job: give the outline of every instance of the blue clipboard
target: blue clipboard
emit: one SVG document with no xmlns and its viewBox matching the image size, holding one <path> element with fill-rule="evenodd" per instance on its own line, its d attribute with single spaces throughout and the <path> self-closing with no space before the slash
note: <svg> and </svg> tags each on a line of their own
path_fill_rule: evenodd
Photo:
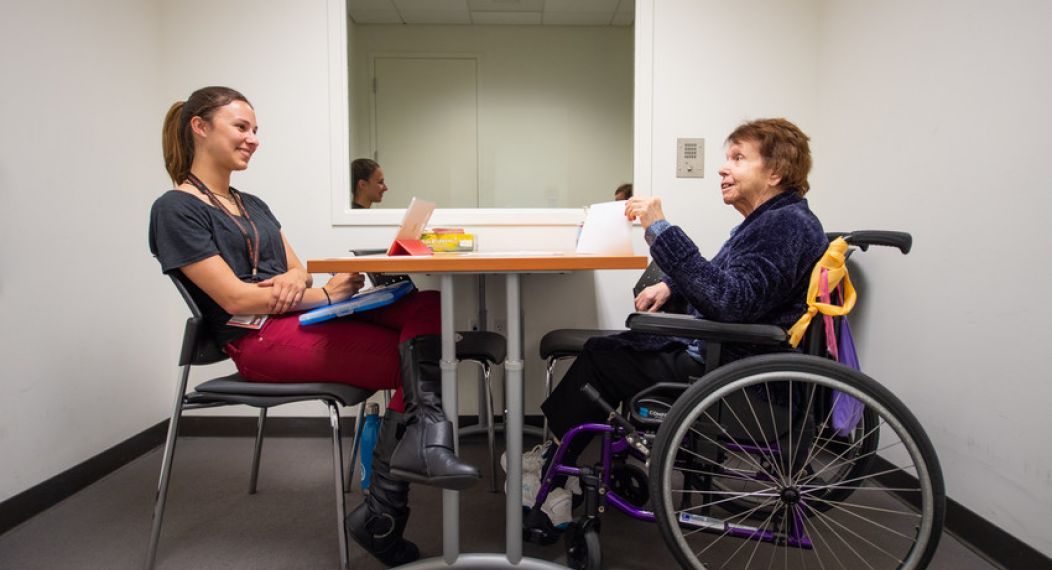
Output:
<svg viewBox="0 0 1052 570">
<path fill-rule="evenodd" d="M 348 300 L 312 310 L 299 315 L 300 326 L 319 323 L 335 318 L 362 312 L 388 305 L 403 297 L 416 288 L 411 281 L 402 281 L 388 285 L 373 288 L 355 295 Z"/>
</svg>

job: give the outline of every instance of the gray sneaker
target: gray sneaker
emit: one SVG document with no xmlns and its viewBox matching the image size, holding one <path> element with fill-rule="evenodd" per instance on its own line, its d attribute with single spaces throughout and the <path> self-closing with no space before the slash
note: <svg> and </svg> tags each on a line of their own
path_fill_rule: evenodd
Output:
<svg viewBox="0 0 1052 570">
<path fill-rule="evenodd" d="M 522 455 L 522 470 L 524 475 L 527 473 L 536 473 L 539 477 L 545 461 L 544 455 L 551 446 L 553 441 L 549 440 L 537 445 Z M 500 459 L 500 464 L 505 473 L 507 472 L 507 453 L 505 450 Z"/>
</svg>

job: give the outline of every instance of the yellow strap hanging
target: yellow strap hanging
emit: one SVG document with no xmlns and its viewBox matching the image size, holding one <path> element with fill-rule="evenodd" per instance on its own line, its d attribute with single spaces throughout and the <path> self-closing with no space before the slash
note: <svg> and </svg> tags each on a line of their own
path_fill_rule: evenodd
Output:
<svg viewBox="0 0 1052 570">
<path fill-rule="evenodd" d="M 810 323 L 814 316 L 819 313 L 831 316 L 842 316 L 848 314 L 853 308 L 857 297 L 856 292 L 851 282 L 845 263 L 848 244 L 841 236 L 832 241 L 821 259 L 813 269 L 807 295 L 807 311 L 789 330 L 790 337 L 789 342 L 791 346 L 797 347 L 807 330 Z M 819 302 L 820 279 L 824 270 L 828 277 L 828 288 L 831 292 L 842 280 L 844 284 L 843 292 L 844 301 L 842 306 Z"/>
</svg>

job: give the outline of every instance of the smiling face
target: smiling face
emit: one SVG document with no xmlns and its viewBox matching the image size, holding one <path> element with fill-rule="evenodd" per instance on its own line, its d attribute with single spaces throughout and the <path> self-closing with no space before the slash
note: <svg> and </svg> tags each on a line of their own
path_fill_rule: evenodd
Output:
<svg viewBox="0 0 1052 570">
<path fill-rule="evenodd" d="M 216 110 L 209 121 L 195 116 L 191 121 L 191 126 L 195 135 L 195 153 L 207 155 L 209 161 L 218 167 L 233 171 L 246 169 L 250 160 L 260 143 L 256 135 L 258 129 L 253 108 L 244 101 L 236 100 Z"/>
<path fill-rule="evenodd" d="M 385 180 L 382 168 L 377 167 L 367 180 L 358 180 L 358 190 L 355 197 L 355 201 L 367 208 L 373 204 L 381 202 L 383 198 L 383 194 L 388 190 Z"/>
<path fill-rule="evenodd" d="M 766 166 L 756 142 L 749 140 L 731 141 L 726 152 L 726 161 L 719 171 L 721 178 L 721 190 L 724 203 L 732 206 L 741 213 L 746 216 L 767 200 L 781 192 L 780 186 L 781 176 L 774 174 L 772 169 Z"/>
</svg>

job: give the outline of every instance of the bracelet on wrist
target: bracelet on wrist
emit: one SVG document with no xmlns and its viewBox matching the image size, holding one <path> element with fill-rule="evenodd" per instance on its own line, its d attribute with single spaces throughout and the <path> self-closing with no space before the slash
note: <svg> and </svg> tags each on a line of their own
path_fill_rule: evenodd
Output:
<svg viewBox="0 0 1052 570">
<path fill-rule="evenodd" d="M 327 305 L 332 305 L 332 301 L 330 296 L 327 290 L 323 287 L 319 288 L 321 289 L 325 296 L 327 300 Z"/>
</svg>

